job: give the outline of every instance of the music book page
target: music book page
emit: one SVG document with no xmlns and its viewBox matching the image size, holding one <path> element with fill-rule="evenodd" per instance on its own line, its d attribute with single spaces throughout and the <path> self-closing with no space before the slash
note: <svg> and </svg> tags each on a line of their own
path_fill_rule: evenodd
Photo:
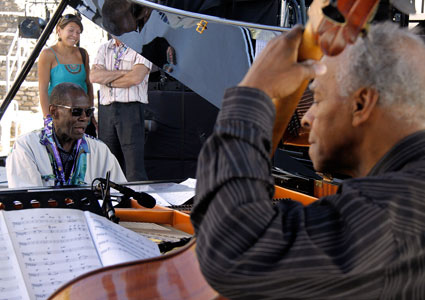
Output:
<svg viewBox="0 0 425 300">
<path fill-rule="evenodd" d="M 0 214 L 0 299 L 30 299 L 26 287 L 25 282 L 16 257 L 14 254 L 14 250 L 5 222 L 4 218 L 2 214 Z"/>
<path fill-rule="evenodd" d="M 137 185 L 127 185 L 131 188 L 138 192 L 146 192 L 156 199 L 156 204 L 162 206 L 166 207 L 174 205 L 180 205 L 186 202 L 195 196 L 195 191 L 196 179 L 190 178 L 178 184 L 170 182 L 164 183 L 145 184 Z"/>
<path fill-rule="evenodd" d="M 88 214 L 87 218 L 93 238 L 101 260 L 104 266 L 124 262 L 138 260 L 158 256 L 160 255 L 159 248 L 155 243 L 135 232 L 127 229 L 112 222 L 103 217 L 87 212 Z"/>
<path fill-rule="evenodd" d="M 0 271 L 0 283 L 9 280 L 10 296 L 0 290 L 0 299 L 45 299 L 63 284 L 82 274 L 101 267 L 143 258 L 161 255 L 155 243 L 135 233 L 138 237 L 134 237 L 132 232 L 104 218 L 91 213 L 72 209 L 44 209 L 30 209 L 15 211 L 1 211 L 1 238 L 10 243 L 1 243 L 5 248 L 0 250 L 10 257 L 9 267 L 5 272 Z M 19 286 L 19 290 L 15 291 L 11 286 Z M 137 253 L 130 255 L 132 251 Z M 133 241 L 129 242 L 130 237 Z"/>
</svg>

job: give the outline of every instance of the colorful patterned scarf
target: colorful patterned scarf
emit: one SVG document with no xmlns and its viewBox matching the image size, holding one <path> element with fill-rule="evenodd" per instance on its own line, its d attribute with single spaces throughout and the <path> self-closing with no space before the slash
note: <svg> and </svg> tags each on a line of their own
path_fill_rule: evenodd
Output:
<svg viewBox="0 0 425 300">
<path fill-rule="evenodd" d="M 122 57 L 127 49 L 127 46 L 123 44 L 120 44 L 120 46 L 116 46 L 115 44 L 114 53 L 114 68 L 115 70 L 119 70 L 120 68 L 120 62 L 122 61 Z"/>
<path fill-rule="evenodd" d="M 56 144 L 54 137 L 53 121 L 49 114 L 44 120 L 44 127 L 41 134 L 40 143 L 46 146 L 54 174 L 41 179 L 48 180 L 54 176 L 55 182 L 55 186 L 74 185 L 82 185 L 86 184 L 84 180 L 87 167 L 87 154 L 89 151 L 87 143 L 84 136 L 75 143 L 72 150 L 75 158 L 68 181 L 65 178 L 65 174 L 63 164 L 60 155 L 58 147 Z"/>
</svg>

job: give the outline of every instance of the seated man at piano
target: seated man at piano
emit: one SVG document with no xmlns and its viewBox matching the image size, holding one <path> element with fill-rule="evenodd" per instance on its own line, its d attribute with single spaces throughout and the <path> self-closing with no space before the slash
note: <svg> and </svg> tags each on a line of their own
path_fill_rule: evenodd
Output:
<svg viewBox="0 0 425 300">
<path fill-rule="evenodd" d="M 196 197 L 191 215 L 197 238 L 196 250 L 202 272 L 211 286 L 224 296 L 233 299 L 424 299 L 425 289 L 425 69 L 417 64 L 425 58 L 425 46 L 420 37 L 391 23 L 370 25 L 369 31 L 337 56 L 326 56 L 319 62 L 297 63 L 297 55 L 303 31 L 298 27 L 272 41 L 258 57 L 240 84 L 226 91 L 214 132 L 204 145 L 198 161 Z M 314 93 L 314 102 L 302 120 L 302 125 L 310 129 L 309 153 L 316 171 L 342 173 L 352 176 L 340 185 L 336 194 L 321 198 L 307 206 L 291 200 L 283 200 L 274 206 L 271 201 L 274 191 L 274 181 L 271 175 L 272 134 L 274 122 L 291 115 L 296 105 L 292 96 L 302 83 L 314 78 L 310 86 Z"/>
<path fill-rule="evenodd" d="M 9 188 L 44 186 L 90 185 L 95 178 L 101 177 L 105 178 L 107 172 L 111 171 L 110 180 L 117 182 L 127 182 L 117 160 L 104 143 L 84 133 L 90 119 L 94 111 L 93 103 L 82 88 L 72 83 L 62 83 L 54 87 L 49 100 L 49 110 L 53 120 L 52 128 L 47 127 L 21 136 L 16 140 L 6 162 L 7 179 Z"/>
</svg>

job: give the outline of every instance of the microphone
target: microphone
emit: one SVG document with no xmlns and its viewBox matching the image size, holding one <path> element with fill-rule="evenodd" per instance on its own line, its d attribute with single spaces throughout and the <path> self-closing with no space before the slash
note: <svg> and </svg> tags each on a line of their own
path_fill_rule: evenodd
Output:
<svg viewBox="0 0 425 300">
<path fill-rule="evenodd" d="M 144 192 L 137 192 L 130 188 L 113 182 L 109 180 L 109 186 L 117 190 L 124 195 L 128 197 L 130 197 L 136 200 L 140 205 L 145 207 L 148 208 L 152 208 L 156 205 L 156 201 L 155 198 L 148 194 Z M 102 178 L 98 178 L 98 179 L 102 184 L 106 184 L 106 179 Z"/>
</svg>

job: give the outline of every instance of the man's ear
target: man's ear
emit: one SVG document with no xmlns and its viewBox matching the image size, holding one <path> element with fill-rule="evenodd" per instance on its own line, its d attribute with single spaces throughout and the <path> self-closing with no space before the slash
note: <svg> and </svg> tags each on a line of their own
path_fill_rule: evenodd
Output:
<svg viewBox="0 0 425 300">
<path fill-rule="evenodd" d="M 359 88 L 354 94 L 352 100 L 353 100 L 352 115 L 353 115 L 352 120 L 352 126 L 358 126 L 362 124 L 367 121 L 370 117 L 377 104 L 379 97 L 379 93 L 375 89 L 371 88 Z"/>
<path fill-rule="evenodd" d="M 49 105 L 49 112 L 53 119 L 56 119 L 57 117 L 58 111 L 56 106 L 54 105 Z"/>
</svg>

